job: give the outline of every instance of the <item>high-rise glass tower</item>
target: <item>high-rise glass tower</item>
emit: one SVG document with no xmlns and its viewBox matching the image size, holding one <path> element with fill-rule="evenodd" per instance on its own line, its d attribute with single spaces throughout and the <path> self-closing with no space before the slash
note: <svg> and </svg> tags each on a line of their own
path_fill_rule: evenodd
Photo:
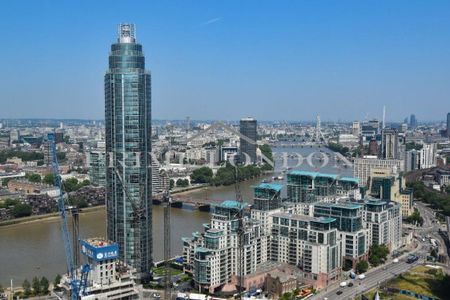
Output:
<svg viewBox="0 0 450 300">
<path fill-rule="evenodd" d="M 120 259 L 137 269 L 139 275 L 145 276 L 149 273 L 152 262 L 152 215 L 151 180 L 151 76 L 145 69 L 145 59 L 141 45 L 136 42 L 133 24 L 119 24 L 118 41 L 112 45 L 109 57 L 109 67 L 105 76 L 105 116 L 106 138 L 106 161 L 107 167 L 106 178 L 107 229 L 108 239 L 118 243 Z"/>
<path fill-rule="evenodd" d="M 447 135 L 450 139 L 450 113 L 448 113 L 447 116 L 447 125 L 446 127 L 447 131 Z"/>
<path fill-rule="evenodd" d="M 257 121 L 251 117 L 247 117 L 240 120 L 240 133 L 247 138 L 240 138 L 240 156 L 241 162 L 246 162 L 245 154 L 247 154 L 250 160 L 250 163 L 256 163 L 257 156 L 256 154 L 257 144 L 256 146 L 257 136 Z"/>
</svg>

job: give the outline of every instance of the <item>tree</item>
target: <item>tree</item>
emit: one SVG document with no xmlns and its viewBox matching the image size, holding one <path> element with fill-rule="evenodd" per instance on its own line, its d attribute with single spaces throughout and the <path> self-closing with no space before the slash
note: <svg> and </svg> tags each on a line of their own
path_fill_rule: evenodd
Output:
<svg viewBox="0 0 450 300">
<path fill-rule="evenodd" d="M 437 259 L 438 259 L 439 255 L 437 249 L 435 248 L 433 248 L 430 253 L 430 255 Z"/>
<path fill-rule="evenodd" d="M 57 156 L 58 162 L 61 162 L 66 160 L 66 153 L 62 152 L 57 152 Z"/>
<path fill-rule="evenodd" d="M 89 204 L 86 200 L 86 199 L 82 197 L 70 196 L 69 195 L 68 203 L 73 206 L 75 206 L 79 208 L 85 208 L 89 206 Z"/>
<path fill-rule="evenodd" d="M 33 293 L 36 295 L 40 295 L 40 287 L 41 289 L 40 280 L 37 278 L 39 277 L 34 277 L 32 281 L 32 285 Z"/>
<path fill-rule="evenodd" d="M 57 274 L 54 280 L 54 284 L 53 282 L 54 288 L 57 288 L 62 278 L 63 277 L 59 274 Z"/>
<path fill-rule="evenodd" d="M 76 191 L 78 188 L 78 180 L 75 178 L 70 178 L 68 179 L 63 181 L 63 186 L 65 191 L 69 193 L 69 192 Z"/>
<path fill-rule="evenodd" d="M 9 181 L 13 178 L 4 178 L 2 181 L 2 186 L 7 186 Z"/>
<path fill-rule="evenodd" d="M 31 296 L 31 286 L 30 282 L 26 279 L 25 279 L 22 285 L 22 288 L 23 286 L 25 296 L 28 297 L 30 294 Z"/>
<path fill-rule="evenodd" d="M 176 185 L 179 187 L 187 187 L 189 184 L 189 180 L 187 179 L 180 179 L 182 178 L 178 179 L 176 182 Z"/>
<path fill-rule="evenodd" d="M 54 183 L 54 177 L 53 173 L 48 173 L 50 174 L 46 174 L 43 179 L 42 182 L 46 184 L 53 185 Z"/>
<path fill-rule="evenodd" d="M 49 291 L 49 282 L 48 280 L 45 276 L 41 278 L 40 283 L 40 294 L 43 295 L 48 295 Z"/>
<path fill-rule="evenodd" d="M 36 173 L 31 173 L 33 174 L 26 174 L 25 178 L 29 181 L 31 182 L 40 183 L 41 181 L 41 177 L 40 175 Z"/>
<path fill-rule="evenodd" d="M 265 144 L 258 147 L 260 148 L 261 153 L 271 161 L 273 162 L 273 155 L 272 150 L 269 145 Z M 264 161 L 264 165 L 262 167 L 263 170 L 272 170 L 273 168 L 268 162 Z"/>
<path fill-rule="evenodd" d="M 213 173 L 211 168 L 207 167 L 201 167 L 201 168 L 194 170 L 192 174 L 191 175 L 191 181 L 195 183 L 210 183 L 213 177 Z"/>
<path fill-rule="evenodd" d="M 173 189 L 174 185 L 175 185 L 175 181 L 172 179 L 170 179 L 169 184 L 169 189 Z"/>
<path fill-rule="evenodd" d="M 26 204 L 18 203 L 20 204 L 15 205 L 12 212 L 13 212 L 14 217 L 17 218 L 23 217 L 30 216 L 32 212 L 32 208 L 30 205 Z"/>
<path fill-rule="evenodd" d="M 370 264 L 376 267 L 386 260 L 388 253 L 389 255 L 389 250 L 386 245 L 373 245 L 370 247 L 369 254 L 369 260 Z"/>
<path fill-rule="evenodd" d="M 358 262 L 356 266 L 356 272 L 359 274 L 365 273 L 368 269 L 369 266 L 367 261 L 363 260 L 362 260 Z"/>
<path fill-rule="evenodd" d="M 408 223 L 413 224 L 419 226 L 423 226 L 423 223 L 424 221 L 420 214 L 420 212 L 415 208 L 413 213 L 409 216 L 406 219 L 405 217 L 405 222 Z"/>
<path fill-rule="evenodd" d="M 4 200 L 3 203 L 0 203 L 0 208 L 7 208 L 11 206 L 13 206 L 13 207 L 20 203 L 19 200 L 10 198 L 8 198 Z"/>
</svg>

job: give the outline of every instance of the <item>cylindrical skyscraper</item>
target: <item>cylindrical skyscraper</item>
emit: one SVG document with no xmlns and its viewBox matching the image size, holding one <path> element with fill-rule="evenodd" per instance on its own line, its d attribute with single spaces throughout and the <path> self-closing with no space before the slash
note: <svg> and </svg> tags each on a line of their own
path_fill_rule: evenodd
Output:
<svg viewBox="0 0 450 300">
<path fill-rule="evenodd" d="M 109 59 L 109 68 L 105 76 L 105 116 L 106 138 L 106 161 L 107 167 L 106 178 L 107 233 L 109 239 L 119 244 L 119 257 L 126 263 L 136 268 L 141 276 L 148 276 L 152 263 L 152 219 L 151 174 L 151 76 L 145 69 L 145 58 L 140 44 L 136 43 L 134 25 L 130 24 L 119 24 L 118 43 L 112 44 Z"/>
</svg>

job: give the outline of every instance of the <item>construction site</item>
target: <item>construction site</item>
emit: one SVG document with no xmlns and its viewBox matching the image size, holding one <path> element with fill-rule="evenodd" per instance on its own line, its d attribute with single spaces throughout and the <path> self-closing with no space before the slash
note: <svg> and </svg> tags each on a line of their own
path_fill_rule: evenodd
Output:
<svg viewBox="0 0 450 300">
<path fill-rule="evenodd" d="M 156 263 L 149 277 L 137 268 L 127 264 L 120 260 L 118 244 L 102 237 L 80 238 L 79 231 L 79 217 L 80 209 L 67 205 L 67 198 L 59 171 L 59 167 L 53 132 L 47 136 L 50 147 L 52 167 L 55 185 L 60 191 L 58 202 L 62 236 L 65 254 L 67 271 L 62 277 L 59 286 L 55 287 L 53 295 L 60 299 L 82 300 L 86 299 L 158 299 L 162 297 L 165 300 L 180 298 L 190 299 L 189 294 L 173 294 L 172 289 L 175 281 L 172 277 L 174 259 L 171 253 L 170 239 L 171 235 L 170 224 L 172 202 L 172 198 L 168 190 L 163 193 L 161 200 L 163 206 L 164 258 L 162 262 Z M 233 218 L 236 222 L 234 225 L 237 241 L 236 255 L 241 258 L 237 260 L 243 263 L 244 227 L 244 209 L 238 179 L 235 184 L 236 203 L 240 203 L 233 211 Z M 234 267 L 234 290 L 238 295 L 242 295 L 244 285 L 242 281 L 246 267 L 241 263 Z M 139 203 L 133 203 L 133 228 L 140 228 L 141 212 Z M 152 282 L 157 284 L 158 290 L 144 288 L 144 284 L 150 288 Z M 140 241 L 135 238 L 137 253 L 139 258 Z M 182 270 L 183 262 L 180 257 L 177 262 Z M 128 196 L 128 191 L 124 187 L 124 195 Z M 240 177 L 236 168 L 236 179 Z M 199 294 L 191 294 L 195 298 Z M 185 279 L 190 279 L 187 274 Z"/>
</svg>

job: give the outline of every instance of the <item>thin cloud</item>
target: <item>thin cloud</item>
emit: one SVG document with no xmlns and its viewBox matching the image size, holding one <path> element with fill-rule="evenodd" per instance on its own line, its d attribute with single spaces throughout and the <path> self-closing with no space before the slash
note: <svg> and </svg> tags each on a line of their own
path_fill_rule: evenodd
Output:
<svg viewBox="0 0 450 300">
<path fill-rule="evenodd" d="M 207 26 L 211 24 L 215 23 L 222 20 L 222 18 L 220 17 L 216 17 L 199 24 L 199 27 L 202 27 Z"/>
</svg>

